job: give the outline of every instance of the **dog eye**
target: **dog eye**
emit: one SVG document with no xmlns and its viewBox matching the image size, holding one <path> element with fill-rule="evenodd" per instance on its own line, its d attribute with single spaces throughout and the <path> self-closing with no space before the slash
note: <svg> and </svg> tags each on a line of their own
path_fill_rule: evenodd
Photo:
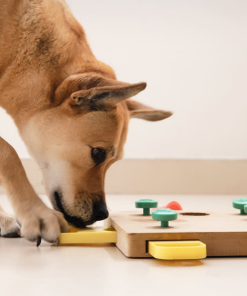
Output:
<svg viewBox="0 0 247 296">
<path fill-rule="evenodd" d="M 99 164 L 100 163 L 104 161 L 106 157 L 106 151 L 104 149 L 100 148 L 92 148 L 91 152 L 91 156 L 95 163 Z"/>
</svg>

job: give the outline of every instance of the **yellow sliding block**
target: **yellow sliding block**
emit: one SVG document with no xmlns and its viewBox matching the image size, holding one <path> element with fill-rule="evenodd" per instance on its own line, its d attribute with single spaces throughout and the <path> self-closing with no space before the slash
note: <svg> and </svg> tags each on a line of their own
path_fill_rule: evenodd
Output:
<svg viewBox="0 0 247 296">
<path fill-rule="evenodd" d="M 98 228 L 78 229 L 74 228 L 68 233 L 61 233 L 59 239 L 59 243 L 60 245 L 65 244 L 79 244 L 98 243 L 116 243 L 117 241 L 117 233 L 114 228 Z"/>
<path fill-rule="evenodd" d="M 199 241 L 149 241 L 148 244 L 148 250 L 149 254 L 158 259 L 171 260 L 197 259 L 201 259 L 206 258 L 207 254 L 206 253 L 206 245 L 203 243 Z"/>
</svg>

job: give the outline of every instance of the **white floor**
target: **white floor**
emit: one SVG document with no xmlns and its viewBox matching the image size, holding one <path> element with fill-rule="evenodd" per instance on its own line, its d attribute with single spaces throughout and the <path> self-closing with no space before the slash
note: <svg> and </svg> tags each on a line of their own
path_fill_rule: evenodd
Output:
<svg viewBox="0 0 247 296">
<path fill-rule="evenodd" d="M 246 295 L 247 258 L 208 258 L 204 260 L 186 261 L 162 261 L 154 259 L 128 259 L 113 245 L 69 247 L 55 247 L 43 241 L 39 248 L 24 239 L 9 239 L 0 237 L 0 295 L 4 296 L 21 295 L 72 295 L 112 295 L 116 296 L 127 295 L 199 295 L 235 295 L 239 293 Z M 236 196 L 160 196 L 145 196 L 145 198 L 152 198 L 158 200 L 160 205 L 164 205 L 170 201 L 175 200 L 179 201 L 185 210 L 192 211 L 207 211 L 219 209 L 226 209 L 231 207 L 231 202 Z M 141 196 L 112 195 L 107 197 L 108 207 L 112 210 L 133 210 L 135 201 Z M 0 203 L 9 211 L 10 207 L 5 196 L 0 196 Z"/>
</svg>

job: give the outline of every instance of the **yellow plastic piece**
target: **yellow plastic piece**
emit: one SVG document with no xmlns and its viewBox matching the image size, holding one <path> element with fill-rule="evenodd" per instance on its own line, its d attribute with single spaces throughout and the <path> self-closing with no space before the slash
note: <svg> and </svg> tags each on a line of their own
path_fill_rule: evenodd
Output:
<svg viewBox="0 0 247 296">
<path fill-rule="evenodd" d="M 114 228 L 103 228 L 105 229 L 100 228 L 78 229 L 74 228 L 68 233 L 61 233 L 59 239 L 59 243 L 60 245 L 65 244 L 79 244 L 98 243 L 116 243 L 117 241 L 117 233 Z"/>
<path fill-rule="evenodd" d="M 201 259 L 206 258 L 207 255 L 206 250 L 206 245 L 203 243 L 199 241 L 149 241 L 148 244 L 148 250 L 149 254 L 158 259 L 171 260 L 197 259 Z"/>
</svg>

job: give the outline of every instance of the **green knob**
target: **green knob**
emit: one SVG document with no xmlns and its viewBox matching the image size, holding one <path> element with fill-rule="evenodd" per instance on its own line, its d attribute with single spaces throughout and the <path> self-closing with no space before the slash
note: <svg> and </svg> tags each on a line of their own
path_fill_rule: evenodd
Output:
<svg viewBox="0 0 247 296">
<path fill-rule="evenodd" d="M 152 212 L 152 217 L 154 220 L 161 221 L 161 227 L 166 227 L 170 226 L 168 224 L 169 221 L 176 220 L 177 218 L 177 211 L 175 211 L 171 209 L 158 209 Z"/>
<path fill-rule="evenodd" d="M 247 198 L 239 198 L 241 199 L 237 199 L 233 200 L 233 207 L 237 209 L 240 209 L 240 214 L 243 214 L 241 215 L 245 214 L 245 210 L 244 208 L 246 204 L 247 206 Z"/>
<path fill-rule="evenodd" d="M 151 199 L 140 199 L 140 200 L 135 202 L 136 209 L 137 208 L 143 208 L 143 215 L 150 215 L 150 208 L 156 208 L 158 206 L 158 202 Z"/>
<path fill-rule="evenodd" d="M 247 205 L 245 205 L 244 208 L 244 212 L 247 213 Z"/>
</svg>

